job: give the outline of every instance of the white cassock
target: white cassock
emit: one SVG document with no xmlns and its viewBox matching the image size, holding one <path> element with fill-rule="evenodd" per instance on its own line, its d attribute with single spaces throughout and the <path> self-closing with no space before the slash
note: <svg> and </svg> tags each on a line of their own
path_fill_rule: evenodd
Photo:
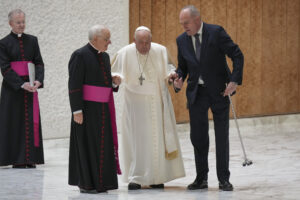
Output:
<svg viewBox="0 0 300 200">
<path fill-rule="evenodd" d="M 124 181 L 137 183 L 143 185 L 160 184 L 185 176 L 183 163 L 178 136 L 176 130 L 176 124 L 173 106 L 166 82 L 168 75 L 175 70 L 174 66 L 168 64 L 168 54 L 165 47 L 155 43 L 151 43 L 151 48 L 148 55 L 142 55 L 136 49 L 135 42 L 120 49 L 112 60 L 112 73 L 121 75 L 124 92 L 122 97 L 123 103 L 121 118 L 121 129 L 119 129 L 121 134 L 121 167 Z M 139 79 L 142 73 L 144 79 L 141 84 Z"/>
</svg>

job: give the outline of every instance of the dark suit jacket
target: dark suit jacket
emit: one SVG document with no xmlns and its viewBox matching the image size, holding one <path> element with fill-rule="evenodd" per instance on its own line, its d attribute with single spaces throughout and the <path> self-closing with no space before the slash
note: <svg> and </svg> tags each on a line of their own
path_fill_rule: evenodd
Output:
<svg viewBox="0 0 300 200">
<path fill-rule="evenodd" d="M 198 86 L 198 82 L 200 74 L 205 83 L 205 85 L 212 96 L 218 95 L 225 90 L 225 84 L 231 81 L 240 84 L 242 83 L 243 66 L 244 60 L 242 52 L 239 48 L 221 26 L 203 23 L 203 30 L 201 48 L 201 54 L 200 63 L 196 58 L 195 51 L 193 47 L 191 36 L 188 36 L 185 32 L 176 38 L 178 50 L 178 65 L 177 74 L 185 80 L 188 74 L 187 84 L 188 82 L 186 93 L 189 103 L 194 103 L 196 97 Z M 233 70 L 231 73 L 226 61 L 226 54 L 233 62 Z"/>
</svg>

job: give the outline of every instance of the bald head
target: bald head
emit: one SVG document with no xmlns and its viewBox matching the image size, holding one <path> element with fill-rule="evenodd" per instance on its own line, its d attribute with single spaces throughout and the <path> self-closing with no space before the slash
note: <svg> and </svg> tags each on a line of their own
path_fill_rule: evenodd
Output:
<svg viewBox="0 0 300 200">
<path fill-rule="evenodd" d="M 200 13 L 197 9 L 197 8 L 192 5 L 191 5 L 184 7 L 181 11 L 179 17 L 180 24 L 181 24 L 187 34 L 191 36 L 192 35 L 196 34 L 199 30 L 201 26 L 201 18 Z"/>
<path fill-rule="evenodd" d="M 182 11 L 180 12 L 185 11 L 189 13 L 191 17 L 200 17 L 200 13 L 197 8 L 193 5 L 188 5 L 184 7 L 180 10 Z"/>
</svg>

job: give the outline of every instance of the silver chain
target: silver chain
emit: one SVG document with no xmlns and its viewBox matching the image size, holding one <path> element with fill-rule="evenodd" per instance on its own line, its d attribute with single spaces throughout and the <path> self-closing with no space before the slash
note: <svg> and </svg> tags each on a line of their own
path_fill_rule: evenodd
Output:
<svg viewBox="0 0 300 200">
<path fill-rule="evenodd" d="M 142 65 L 143 68 L 141 68 L 141 66 L 138 54 L 137 50 L 136 49 L 137 61 L 138 59 L 139 70 L 141 74 L 141 76 L 142 76 L 144 68 L 146 64 L 148 59 L 149 53 L 150 52 L 147 53 L 146 62 L 145 60 L 143 67 Z"/>
</svg>

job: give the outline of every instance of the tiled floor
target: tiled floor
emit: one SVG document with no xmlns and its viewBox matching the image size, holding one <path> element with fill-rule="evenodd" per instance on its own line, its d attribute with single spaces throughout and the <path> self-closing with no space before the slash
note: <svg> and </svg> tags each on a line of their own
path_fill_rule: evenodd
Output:
<svg viewBox="0 0 300 200">
<path fill-rule="evenodd" d="M 193 150 L 189 138 L 189 126 L 186 124 L 178 125 L 181 145 L 183 153 L 185 167 L 187 176 L 165 184 L 165 190 L 145 189 L 131 192 L 127 190 L 127 184 L 123 183 L 119 180 L 120 189 L 100 194 L 80 194 L 77 188 L 67 185 L 68 167 L 68 151 L 69 139 L 44 140 L 46 164 L 35 169 L 12 169 L 11 166 L 0 168 L 0 199 L 19 200 L 66 200 L 89 199 L 122 200 L 126 199 L 133 200 L 145 200 L 160 199 L 173 200 L 177 199 L 190 200 L 204 200 L 255 199 L 271 200 L 300 199 L 300 115 L 286 115 L 280 116 L 257 118 L 239 119 L 240 128 L 249 158 L 255 163 L 252 166 L 242 167 L 243 158 L 242 151 L 238 136 L 234 122 L 231 120 L 230 137 L 230 159 L 231 181 L 235 188 L 233 192 L 223 192 L 218 190 L 218 184 L 215 169 L 215 155 L 214 134 L 213 130 L 210 130 L 210 138 L 211 144 L 210 148 L 209 161 L 210 171 L 208 180 L 209 184 L 208 190 L 200 191 L 187 191 L 185 186 L 194 180 L 195 174 L 193 155 Z"/>
</svg>

